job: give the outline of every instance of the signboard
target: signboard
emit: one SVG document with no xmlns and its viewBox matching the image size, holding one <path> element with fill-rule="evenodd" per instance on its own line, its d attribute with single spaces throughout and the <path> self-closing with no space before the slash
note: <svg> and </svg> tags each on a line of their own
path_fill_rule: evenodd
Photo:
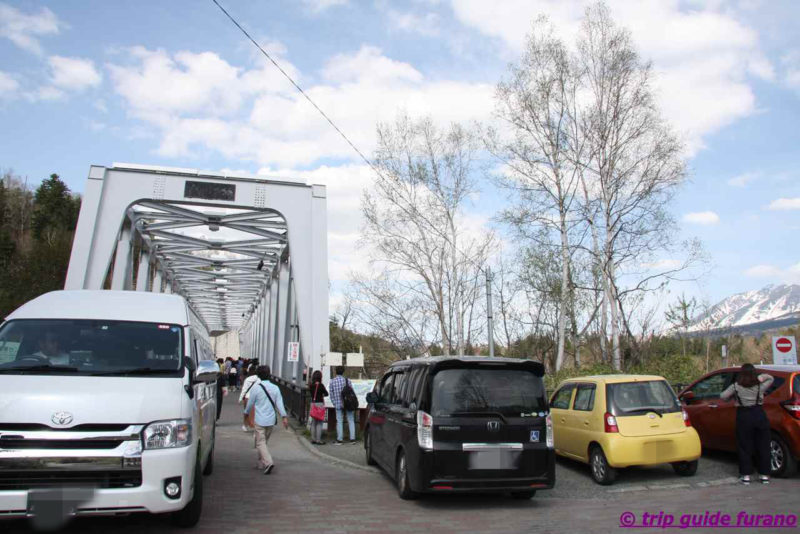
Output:
<svg viewBox="0 0 800 534">
<path fill-rule="evenodd" d="M 352 379 L 350 381 L 352 385 L 359 402 L 359 408 L 363 409 L 367 408 L 366 395 L 374 389 L 376 379 L 364 379 L 360 380 Z M 325 397 L 325 406 L 328 408 L 334 407 L 329 397 Z"/>
<path fill-rule="evenodd" d="M 795 338 L 794 336 L 777 336 L 772 338 L 773 363 L 783 365 L 797 365 L 797 348 Z"/>
<path fill-rule="evenodd" d="M 323 365 L 333 367 L 342 365 L 342 353 L 336 352 L 330 352 L 325 355 Z"/>
<path fill-rule="evenodd" d="M 288 356 L 287 361 L 292 362 L 299 362 L 299 350 L 300 342 L 288 342 Z"/>
<path fill-rule="evenodd" d="M 362 353 L 348 353 L 346 356 L 346 367 L 353 367 L 364 368 L 364 357 Z"/>
</svg>

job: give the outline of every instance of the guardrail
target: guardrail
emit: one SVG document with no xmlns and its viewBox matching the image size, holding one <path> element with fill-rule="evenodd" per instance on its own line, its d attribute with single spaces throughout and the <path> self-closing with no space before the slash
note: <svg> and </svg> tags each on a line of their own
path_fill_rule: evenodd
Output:
<svg viewBox="0 0 800 534">
<path fill-rule="evenodd" d="M 310 391 L 307 385 L 298 386 L 298 385 L 278 377 L 273 376 L 269 379 L 279 387 L 287 412 L 296 418 L 300 423 L 305 424 L 310 403 Z"/>
</svg>

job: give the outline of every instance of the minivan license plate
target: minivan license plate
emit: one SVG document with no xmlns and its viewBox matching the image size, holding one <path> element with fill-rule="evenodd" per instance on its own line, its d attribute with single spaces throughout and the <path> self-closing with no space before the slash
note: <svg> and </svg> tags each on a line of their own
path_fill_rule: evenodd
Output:
<svg viewBox="0 0 800 534">
<path fill-rule="evenodd" d="M 488 470 L 486 469 L 503 470 L 515 469 L 518 466 L 520 457 L 519 451 L 503 450 L 499 449 L 497 450 L 475 451 L 470 453 L 469 460 L 469 468 L 474 470 L 479 469 Z"/>
</svg>

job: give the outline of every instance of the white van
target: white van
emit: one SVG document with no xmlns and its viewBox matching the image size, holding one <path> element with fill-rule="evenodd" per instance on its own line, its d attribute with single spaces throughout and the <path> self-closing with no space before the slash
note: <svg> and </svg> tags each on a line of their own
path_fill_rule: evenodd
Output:
<svg viewBox="0 0 800 534">
<path fill-rule="evenodd" d="M 216 382 L 218 374 L 204 325 L 180 296 L 145 292 L 80 290 L 51 292 L 30 301 L 9 315 L 0 327 L 0 517 L 33 517 L 60 499 L 63 516 L 128 514 L 133 512 L 170 513 L 176 525 L 190 527 L 198 522 L 202 507 L 202 475 L 212 472 L 216 411 Z"/>
</svg>

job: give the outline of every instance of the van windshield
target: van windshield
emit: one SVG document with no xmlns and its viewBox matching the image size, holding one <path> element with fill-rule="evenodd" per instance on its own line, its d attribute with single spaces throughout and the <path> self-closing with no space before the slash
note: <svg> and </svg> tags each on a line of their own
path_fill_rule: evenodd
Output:
<svg viewBox="0 0 800 534">
<path fill-rule="evenodd" d="M 443 370 L 434 375 L 433 381 L 431 411 L 433 416 L 445 416 L 489 414 L 499 414 L 513 416 L 531 416 L 547 409 L 543 379 L 528 371 L 513 369 L 495 369 L 463 368 Z"/>
<path fill-rule="evenodd" d="M 624 416 L 643 415 L 650 412 L 658 414 L 670 413 L 680 411 L 681 407 L 679 402 L 673 391 L 665 381 L 661 380 L 607 384 L 607 390 L 608 408 L 609 412 L 616 416 Z"/>
<path fill-rule="evenodd" d="M 0 329 L 0 373 L 27 374 L 71 374 L 105 376 L 140 375 L 177 376 L 182 368 L 182 329 L 179 325 L 138 322 L 92 320 L 14 320 L 6 323 Z"/>
</svg>

